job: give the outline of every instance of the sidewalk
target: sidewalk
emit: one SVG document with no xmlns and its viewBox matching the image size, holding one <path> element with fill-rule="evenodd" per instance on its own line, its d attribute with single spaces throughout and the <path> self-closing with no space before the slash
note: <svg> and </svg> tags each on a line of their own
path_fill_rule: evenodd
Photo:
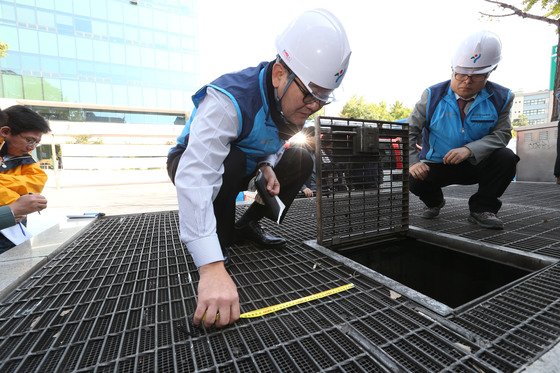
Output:
<svg viewBox="0 0 560 373">
<path fill-rule="evenodd" d="M 66 214 L 82 214 L 86 212 L 102 212 L 108 215 L 115 215 L 174 210 L 178 208 L 175 187 L 170 181 L 164 168 L 156 170 L 124 170 L 116 171 L 112 170 L 102 171 L 94 170 L 90 171 L 82 170 L 61 170 L 56 173 L 52 170 L 46 170 L 49 179 L 42 193 L 48 200 L 48 207 L 39 214 L 32 214 L 28 216 L 28 227 L 33 233 L 37 233 L 62 222 L 66 222 Z"/>
<path fill-rule="evenodd" d="M 90 171 L 61 170 L 56 176 L 53 170 L 47 170 L 49 179 L 42 193 L 48 199 L 48 207 L 40 213 L 29 214 L 27 226 L 32 235 L 31 239 L 12 249 L 0 254 L 0 294 L 6 293 L 24 279 L 33 271 L 46 263 L 64 243 L 91 223 L 93 219 L 68 219 L 67 214 L 80 215 L 86 212 L 101 212 L 107 215 L 120 215 L 173 210 L 177 210 L 177 199 L 174 185 L 169 181 L 165 169 L 152 170 Z"/>
<path fill-rule="evenodd" d="M 45 188 L 56 188 L 57 186 L 61 188 L 82 187 L 91 186 L 114 185 L 144 184 L 163 183 L 170 182 L 166 170 L 162 168 L 163 169 L 143 170 L 47 170 L 45 171 L 49 177 Z"/>
</svg>

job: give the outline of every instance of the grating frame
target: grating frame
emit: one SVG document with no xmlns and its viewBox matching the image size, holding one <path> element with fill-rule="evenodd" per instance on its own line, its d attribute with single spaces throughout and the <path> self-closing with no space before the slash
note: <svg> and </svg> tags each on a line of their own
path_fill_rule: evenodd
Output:
<svg viewBox="0 0 560 373">
<path fill-rule="evenodd" d="M 315 124 L 315 141 L 317 145 L 315 150 L 317 179 L 317 240 L 320 245 L 336 250 L 383 237 L 390 237 L 408 230 L 408 123 L 402 123 L 329 117 L 317 117 Z"/>
</svg>

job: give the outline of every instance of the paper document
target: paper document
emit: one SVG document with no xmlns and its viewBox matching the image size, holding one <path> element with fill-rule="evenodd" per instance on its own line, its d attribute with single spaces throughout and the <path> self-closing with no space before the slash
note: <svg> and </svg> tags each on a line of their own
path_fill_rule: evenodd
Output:
<svg viewBox="0 0 560 373">
<path fill-rule="evenodd" d="M 20 223 L 18 223 L 12 226 L 1 230 L 0 232 L 8 239 L 13 243 L 17 245 L 28 240 L 32 237 L 32 233 L 28 230 L 27 230 L 26 226 Z"/>
<path fill-rule="evenodd" d="M 86 212 L 82 214 L 72 214 L 66 215 L 68 219 L 79 219 L 94 218 L 101 217 L 105 216 L 105 214 L 100 212 Z"/>
</svg>

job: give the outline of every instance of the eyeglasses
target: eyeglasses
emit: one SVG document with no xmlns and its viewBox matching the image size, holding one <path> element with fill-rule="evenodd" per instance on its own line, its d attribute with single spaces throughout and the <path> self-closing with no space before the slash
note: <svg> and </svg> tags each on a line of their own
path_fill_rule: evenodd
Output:
<svg viewBox="0 0 560 373">
<path fill-rule="evenodd" d="M 329 104 L 330 102 L 325 101 L 318 99 L 311 93 L 299 82 L 298 78 L 294 78 L 293 81 L 299 89 L 303 95 L 303 103 L 307 105 L 314 103 L 316 103 L 321 107 Z"/>
<path fill-rule="evenodd" d="M 19 136 L 23 138 L 26 142 L 27 145 L 31 147 L 37 146 L 39 145 L 41 140 L 34 139 L 36 138 L 22 136 L 20 133 Z"/>
<path fill-rule="evenodd" d="M 488 78 L 488 74 L 463 74 L 454 72 L 454 78 L 459 81 L 463 82 L 470 78 L 472 82 L 481 82 Z"/>
</svg>

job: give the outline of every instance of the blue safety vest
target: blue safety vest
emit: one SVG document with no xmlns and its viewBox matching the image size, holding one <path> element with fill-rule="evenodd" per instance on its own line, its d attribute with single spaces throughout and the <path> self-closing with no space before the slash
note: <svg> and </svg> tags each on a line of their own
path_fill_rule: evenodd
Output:
<svg viewBox="0 0 560 373">
<path fill-rule="evenodd" d="M 477 140 L 491 133 L 496 125 L 500 114 L 504 109 L 512 93 L 509 89 L 495 83 L 487 82 L 485 87 L 480 91 L 466 114 L 464 121 L 462 122 L 455 94 L 450 87 L 450 80 L 428 87 L 428 99 L 426 107 L 426 124 L 422 131 L 422 150 L 419 157 L 431 162 L 442 163 L 444 157 L 449 150 L 460 147 Z"/>
<path fill-rule="evenodd" d="M 246 175 L 253 173 L 259 160 L 271 154 L 277 153 L 284 144 L 284 141 L 280 139 L 277 126 L 271 117 L 267 98 L 266 81 L 266 73 L 269 62 L 263 62 L 255 67 L 251 67 L 235 73 L 226 74 L 218 78 L 195 93 L 192 97 L 195 108 L 177 141 L 177 146 L 171 149 L 170 153 L 181 149 L 184 150 L 187 146 L 191 123 L 195 117 L 198 106 L 206 95 L 208 86 L 217 90 L 230 98 L 236 110 L 239 123 L 237 139 L 231 143 L 245 153 L 247 161 Z"/>
</svg>

